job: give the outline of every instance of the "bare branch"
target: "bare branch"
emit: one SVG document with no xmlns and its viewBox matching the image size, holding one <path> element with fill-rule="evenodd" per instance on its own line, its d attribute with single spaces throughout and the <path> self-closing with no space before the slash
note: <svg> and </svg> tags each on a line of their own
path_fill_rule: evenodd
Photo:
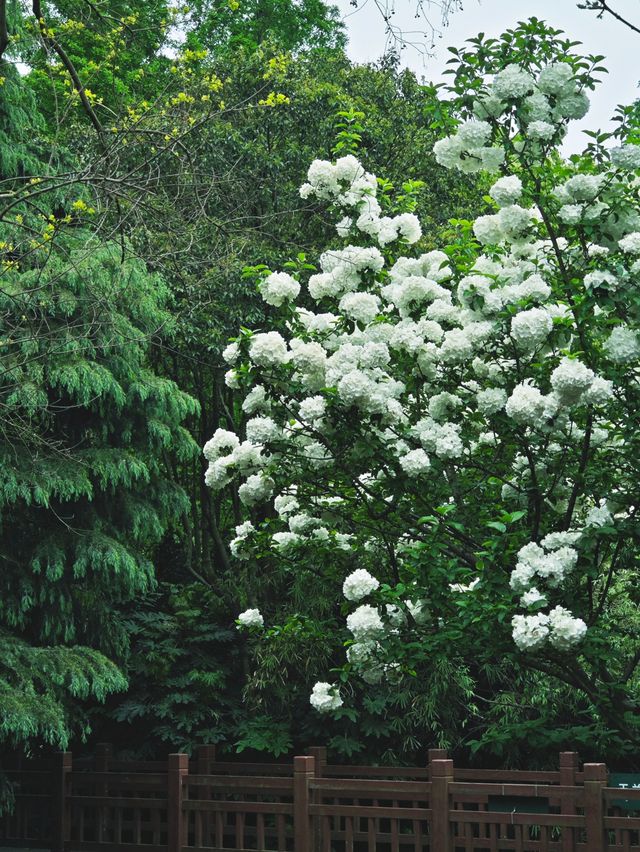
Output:
<svg viewBox="0 0 640 852">
<path fill-rule="evenodd" d="M 0 0 L 0 60 L 9 44 L 7 21 L 7 17 L 6 0 Z"/>
<path fill-rule="evenodd" d="M 596 12 L 599 19 L 606 13 L 610 15 L 633 31 L 640 34 L 640 28 L 629 21 L 613 9 L 606 0 L 587 0 L 583 3 L 578 3 L 578 8 Z"/>
</svg>

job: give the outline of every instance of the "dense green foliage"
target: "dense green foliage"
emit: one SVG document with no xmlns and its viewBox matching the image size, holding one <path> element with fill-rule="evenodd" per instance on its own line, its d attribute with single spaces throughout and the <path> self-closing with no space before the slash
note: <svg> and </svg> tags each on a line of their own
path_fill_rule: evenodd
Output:
<svg viewBox="0 0 640 852">
<path fill-rule="evenodd" d="M 344 30 L 333 6 L 320 0 L 198 0 L 185 9 L 166 2 L 50 0 L 37 21 L 32 4 L 11 4 L 10 47 L 0 63 L 0 459 L 0 741 L 32 749 L 88 736 L 89 729 L 131 751 L 149 754 L 211 742 L 276 754 L 313 744 L 328 744 L 335 754 L 371 760 L 422 760 L 429 745 L 450 746 L 469 759 L 519 761 L 534 742 L 540 764 L 555 760 L 556 749 L 577 744 L 596 758 L 619 749 L 618 737 L 593 717 L 592 708 L 575 690 L 500 658 L 478 668 L 444 654 L 396 689 L 357 690 L 352 708 L 328 722 L 308 710 L 309 680 L 336 662 L 334 600 L 320 576 L 297 584 L 233 558 L 226 546 L 241 515 L 234 488 L 220 495 L 204 487 L 201 447 L 219 426 L 242 432 L 247 418 L 225 380 L 221 351 L 239 326 L 266 327 L 272 316 L 244 267 L 279 266 L 287 256 L 304 266 L 336 233 L 322 207 L 297 194 L 311 160 L 356 149 L 368 169 L 385 177 L 384 196 L 409 194 L 424 227 L 423 250 L 460 241 L 467 221 L 482 211 L 483 179 L 446 172 L 434 164 L 433 143 L 450 129 L 452 106 L 390 56 L 374 66 L 354 66 L 344 54 Z M 237 612 L 255 603 L 256 587 L 295 608 L 313 609 L 314 619 L 297 616 L 256 649 L 233 625 Z M 29 64 L 22 78 L 12 63 L 19 59 Z"/>
</svg>

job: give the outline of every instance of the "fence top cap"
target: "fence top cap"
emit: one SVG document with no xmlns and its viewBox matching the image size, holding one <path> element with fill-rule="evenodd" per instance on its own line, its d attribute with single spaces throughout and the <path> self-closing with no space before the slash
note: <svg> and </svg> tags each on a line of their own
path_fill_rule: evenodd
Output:
<svg viewBox="0 0 640 852">
<path fill-rule="evenodd" d="M 168 755 L 169 768 L 175 768 L 184 769 L 188 771 L 189 761 L 189 755 L 186 753 L 173 753 Z"/>
<path fill-rule="evenodd" d="M 453 760 L 449 759 L 438 759 L 431 761 L 430 766 L 432 776 L 453 776 Z"/>
<path fill-rule="evenodd" d="M 294 756 L 294 770 L 300 772 L 313 772 L 315 769 L 315 757 L 306 755 L 307 756 Z"/>
<path fill-rule="evenodd" d="M 584 781 L 606 781 L 608 776 L 606 764 L 602 763 L 585 763 L 583 767 L 584 773 Z"/>
</svg>

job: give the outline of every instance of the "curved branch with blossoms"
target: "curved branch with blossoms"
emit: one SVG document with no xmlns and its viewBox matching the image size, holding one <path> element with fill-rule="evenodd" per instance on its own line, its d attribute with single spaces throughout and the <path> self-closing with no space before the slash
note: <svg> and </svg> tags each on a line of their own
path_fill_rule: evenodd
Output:
<svg viewBox="0 0 640 852">
<path fill-rule="evenodd" d="M 480 45 L 456 80 L 477 80 L 460 100 L 458 129 L 434 145 L 435 158 L 444 168 L 495 175 L 487 200 L 494 210 L 459 229 L 459 236 L 442 250 L 421 251 L 422 227 L 410 208 L 391 216 L 381 206 L 376 178 L 353 156 L 312 163 L 300 193 L 335 212 L 337 241 L 319 257 L 319 270 L 310 275 L 266 271 L 258 286 L 264 301 L 275 308 L 272 330 L 242 333 L 225 351 L 228 384 L 238 390 L 247 419 L 244 437 L 220 428 L 203 450 L 210 463 L 205 482 L 216 490 L 235 482 L 248 516 L 230 545 L 233 556 L 265 566 L 280 562 L 303 583 L 310 563 L 336 588 L 336 606 L 345 616 L 346 658 L 339 677 L 361 676 L 368 685 L 405 678 L 451 647 L 478 658 L 514 655 L 523 666 L 547 672 L 582 691 L 617 728 L 637 738 L 635 691 L 640 629 L 618 597 L 637 569 L 639 440 L 637 433 L 640 299 L 640 145 L 623 144 L 606 152 L 599 146 L 567 163 L 556 153 L 570 121 L 585 116 L 594 63 L 566 52 L 566 44 L 537 21 L 535 32 L 544 48 L 520 65 L 517 36 Z M 334 711 L 344 703 L 338 684 L 322 680 L 314 686 L 310 702 L 320 712 Z M 239 624 L 262 630 L 262 614 L 253 608 L 239 617 Z"/>
</svg>

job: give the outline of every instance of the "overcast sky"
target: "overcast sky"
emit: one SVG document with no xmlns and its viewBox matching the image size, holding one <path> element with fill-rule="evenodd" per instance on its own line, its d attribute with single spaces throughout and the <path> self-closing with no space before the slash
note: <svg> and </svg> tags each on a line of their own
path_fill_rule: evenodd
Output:
<svg viewBox="0 0 640 852">
<path fill-rule="evenodd" d="M 441 76 L 448 58 L 447 46 L 461 44 L 481 31 L 493 37 L 520 21 L 533 15 L 566 32 L 568 36 L 583 43 L 583 53 L 605 54 L 605 63 L 610 72 L 592 96 L 591 112 L 581 121 L 573 123 L 565 150 L 569 152 L 581 149 L 588 140 L 579 129 L 611 129 L 610 118 L 617 104 L 630 102 L 640 96 L 638 81 L 640 77 L 640 35 L 608 16 L 599 21 L 593 13 L 577 9 L 575 0 L 465 0 L 464 9 L 452 15 L 450 24 L 436 41 L 434 56 L 426 59 L 415 49 L 408 47 L 402 51 L 403 64 L 415 71 L 418 76 L 434 81 L 447 80 Z M 345 16 L 349 38 L 348 52 L 355 62 L 375 61 L 384 51 L 386 39 L 384 24 L 374 0 L 362 0 L 356 13 L 348 0 L 332 0 Z M 416 0 L 395 0 L 394 25 L 411 35 L 413 41 L 420 38 L 416 31 L 424 28 L 424 22 L 415 18 Z M 613 8 L 640 26 L 640 0 L 614 0 Z M 438 10 L 433 8 L 433 21 L 438 23 Z"/>
</svg>

